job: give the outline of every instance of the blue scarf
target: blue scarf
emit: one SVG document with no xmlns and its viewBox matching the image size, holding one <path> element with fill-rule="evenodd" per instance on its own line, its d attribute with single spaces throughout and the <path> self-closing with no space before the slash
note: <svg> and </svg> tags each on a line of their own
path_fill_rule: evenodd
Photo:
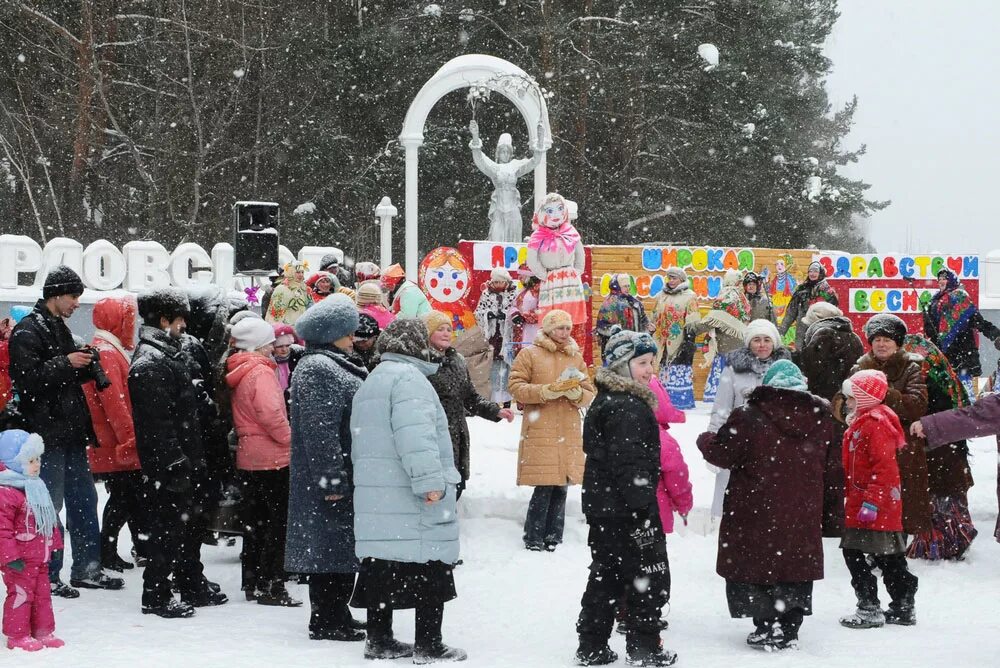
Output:
<svg viewBox="0 0 1000 668">
<path fill-rule="evenodd" d="M 47 538 L 51 538 L 57 522 L 57 515 L 49 493 L 45 484 L 38 476 L 32 477 L 20 473 L 8 468 L 0 471 L 0 486 L 6 486 L 23 490 L 25 493 L 29 509 L 28 517 L 35 517 L 36 530 Z M 26 532 L 29 528 L 26 517 Z"/>
</svg>

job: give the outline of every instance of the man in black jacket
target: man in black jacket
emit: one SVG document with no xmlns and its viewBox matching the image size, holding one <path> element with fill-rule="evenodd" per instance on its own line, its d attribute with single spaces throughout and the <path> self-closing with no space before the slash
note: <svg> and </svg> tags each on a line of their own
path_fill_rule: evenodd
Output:
<svg viewBox="0 0 1000 668">
<path fill-rule="evenodd" d="M 13 386 L 20 398 L 20 408 L 30 430 L 43 436 L 46 448 L 41 475 L 47 486 L 57 512 L 61 511 L 65 499 L 69 532 L 73 550 L 70 587 L 59 579 L 64 554 L 61 550 L 54 553 L 50 565 L 52 595 L 75 599 L 80 594 L 74 587 L 94 589 L 122 589 L 123 579 L 106 576 L 100 568 L 100 534 L 97 507 L 97 495 L 86 452 L 87 444 L 95 442 L 82 384 L 92 379 L 89 369 L 93 359 L 91 353 L 80 350 L 64 320 L 77 310 L 84 287 L 80 277 L 69 267 L 60 264 L 46 276 L 42 299 L 37 302 L 33 311 L 14 328 L 10 342 L 10 369 Z"/>
<path fill-rule="evenodd" d="M 228 599 L 204 578 L 200 554 L 200 523 L 187 521 L 199 512 L 192 502 L 204 480 L 206 466 L 202 447 L 196 393 L 190 373 L 188 356 L 180 348 L 189 309 L 187 297 L 180 291 L 167 288 L 139 295 L 138 310 L 143 322 L 129 374 L 129 390 L 132 397 L 136 444 L 145 483 L 144 493 L 151 532 L 149 543 L 150 560 L 144 572 L 142 612 L 168 618 L 193 616 L 195 607 L 224 604 Z M 170 574 L 182 597 L 180 603 L 172 596 Z"/>
</svg>

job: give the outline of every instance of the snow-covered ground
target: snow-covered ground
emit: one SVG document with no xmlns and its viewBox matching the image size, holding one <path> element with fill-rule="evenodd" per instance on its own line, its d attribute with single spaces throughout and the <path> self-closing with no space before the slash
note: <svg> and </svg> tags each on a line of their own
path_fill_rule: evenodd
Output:
<svg viewBox="0 0 1000 668">
<path fill-rule="evenodd" d="M 689 412 L 689 423 L 673 427 L 692 472 L 696 506 L 689 529 L 668 538 L 673 587 L 670 629 L 663 635 L 666 646 L 680 653 L 680 665 L 695 668 L 774 666 L 833 668 L 935 666 L 982 668 L 1000 665 L 1000 548 L 991 536 L 998 509 L 995 493 L 996 441 L 991 438 L 974 441 L 972 462 L 977 484 L 970 494 L 973 517 L 981 533 L 964 563 L 910 563 L 921 580 L 917 597 L 918 627 L 855 631 L 840 628 L 837 618 L 853 609 L 854 598 L 836 540 L 826 541 L 826 579 L 815 585 L 815 615 L 806 619 L 801 635 L 801 650 L 775 655 L 757 653 L 743 644 L 751 623 L 728 618 L 722 579 L 715 574 L 716 535 L 707 520 L 713 482 L 693 442 L 707 423 L 706 407 Z M 444 640 L 469 650 L 468 666 L 570 666 L 576 645 L 574 626 L 590 560 L 578 487 L 571 491 L 564 544 L 553 554 L 524 551 L 520 528 L 531 489 L 514 486 L 519 423 L 498 425 L 473 419 L 473 477 L 461 501 L 463 566 L 455 571 L 459 598 L 445 606 Z M 164 620 L 139 614 L 141 576 L 134 571 L 126 575 L 127 587 L 121 592 L 84 592 L 76 601 L 56 600 L 57 633 L 67 641 L 66 648 L 30 654 L 0 651 L 0 665 L 88 667 L 315 666 L 373 666 L 362 658 L 362 643 L 319 642 L 307 639 L 308 606 L 297 609 L 268 608 L 243 601 L 239 588 L 238 548 L 203 548 L 207 576 L 220 583 L 233 600 L 223 607 L 202 609 L 190 620 Z M 400 639 L 413 640 L 413 614 L 406 611 L 396 614 L 396 633 Z M 611 647 L 623 654 L 624 638 L 615 634 Z M 305 587 L 291 586 L 294 596 L 307 599 Z M 127 532 L 123 532 L 121 550 L 127 555 Z"/>
</svg>

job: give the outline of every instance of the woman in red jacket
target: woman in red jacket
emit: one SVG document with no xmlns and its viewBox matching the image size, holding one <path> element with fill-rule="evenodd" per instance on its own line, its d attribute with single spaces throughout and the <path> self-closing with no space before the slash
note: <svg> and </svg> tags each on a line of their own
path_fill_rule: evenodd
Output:
<svg viewBox="0 0 1000 668">
<path fill-rule="evenodd" d="M 241 515 L 244 526 L 242 560 L 243 572 L 242 587 L 248 600 L 255 600 L 262 605 L 297 607 L 303 603 L 291 598 L 285 588 L 284 551 L 286 537 L 291 433 L 283 394 L 272 355 L 275 337 L 272 325 L 258 318 L 246 318 L 234 325 L 231 334 L 237 352 L 228 357 L 226 382 L 232 392 L 231 406 L 238 443 L 236 463 L 245 495 Z"/>
<path fill-rule="evenodd" d="M 917 577 L 908 571 L 902 522 L 902 502 L 900 475 L 895 452 L 906 445 L 906 436 L 897 415 L 882 403 L 888 390 L 887 376 L 879 370 L 861 370 L 844 381 L 842 392 L 847 399 L 847 430 L 844 436 L 842 452 L 845 475 L 845 529 L 841 544 L 858 601 L 856 613 L 840 619 L 844 627 L 859 629 L 880 627 L 887 623 L 907 626 L 915 624 L 914 598 L 918 583 Z M 892 599 L 886 612 L 881 610 L 871 562 L 881 570 L 887 591 Z"/>
<path fill-rule="evenodd" d="M 100 363 L 111 384 L 106 390 L 98 391 L 93 380 L 83 386 L 97 444 L 87 449 L 91 472 L 102 479 L 110 496 L 104 508 L 101 530 L 101 559 L 103 568 L 120 572 L 134 565 L 118 556 L 117 545 L 118 533 L 128 523 L 137 559 L 145 557 L 145 544 L 139 537 L 147 535 L 140 511 L 143 506 L 141 489 L 142 478 L 136 449 L 131 400 L 128 385 L 129 364 L 135 341 L 137 307 L 134 296 L 101 298 L 95 305 L 92 316 L 95 333 L 90 345 L 100 353 Z"/>
</svg>

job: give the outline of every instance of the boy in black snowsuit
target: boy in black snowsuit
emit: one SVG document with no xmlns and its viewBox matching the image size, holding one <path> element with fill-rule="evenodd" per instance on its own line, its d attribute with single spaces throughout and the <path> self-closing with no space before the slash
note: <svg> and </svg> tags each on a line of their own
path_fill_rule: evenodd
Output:
<svg viewBox="0 0 1000 668">
<path fill-rule="evenodd" d="M 583 429 L 584 450 L 587 456 L 583 484 L 583 509 L 590 527 L 588 542 L 593 559 L 577 625 L 580 643 L 576 656 L 579 665 L 601 665 L 615 662 L 618 656 L 608 646 L 616 609 L 627 591 L 627 648 L 629 664 L 641 666 L 672 666 L 678 655 L 660 646 L 660 610 L 666 601 L 669 584 L 669 567 L 656 496 L 660 467 L 659 430 L 654 411 L 656 401 L 648 385 L 653 373 L 656 346 L 649 334 L 619 330 L 609 338 L 604 357 L 606 366 L 596 374 L 598 393 L 587 414 Z"/>
</svg>

